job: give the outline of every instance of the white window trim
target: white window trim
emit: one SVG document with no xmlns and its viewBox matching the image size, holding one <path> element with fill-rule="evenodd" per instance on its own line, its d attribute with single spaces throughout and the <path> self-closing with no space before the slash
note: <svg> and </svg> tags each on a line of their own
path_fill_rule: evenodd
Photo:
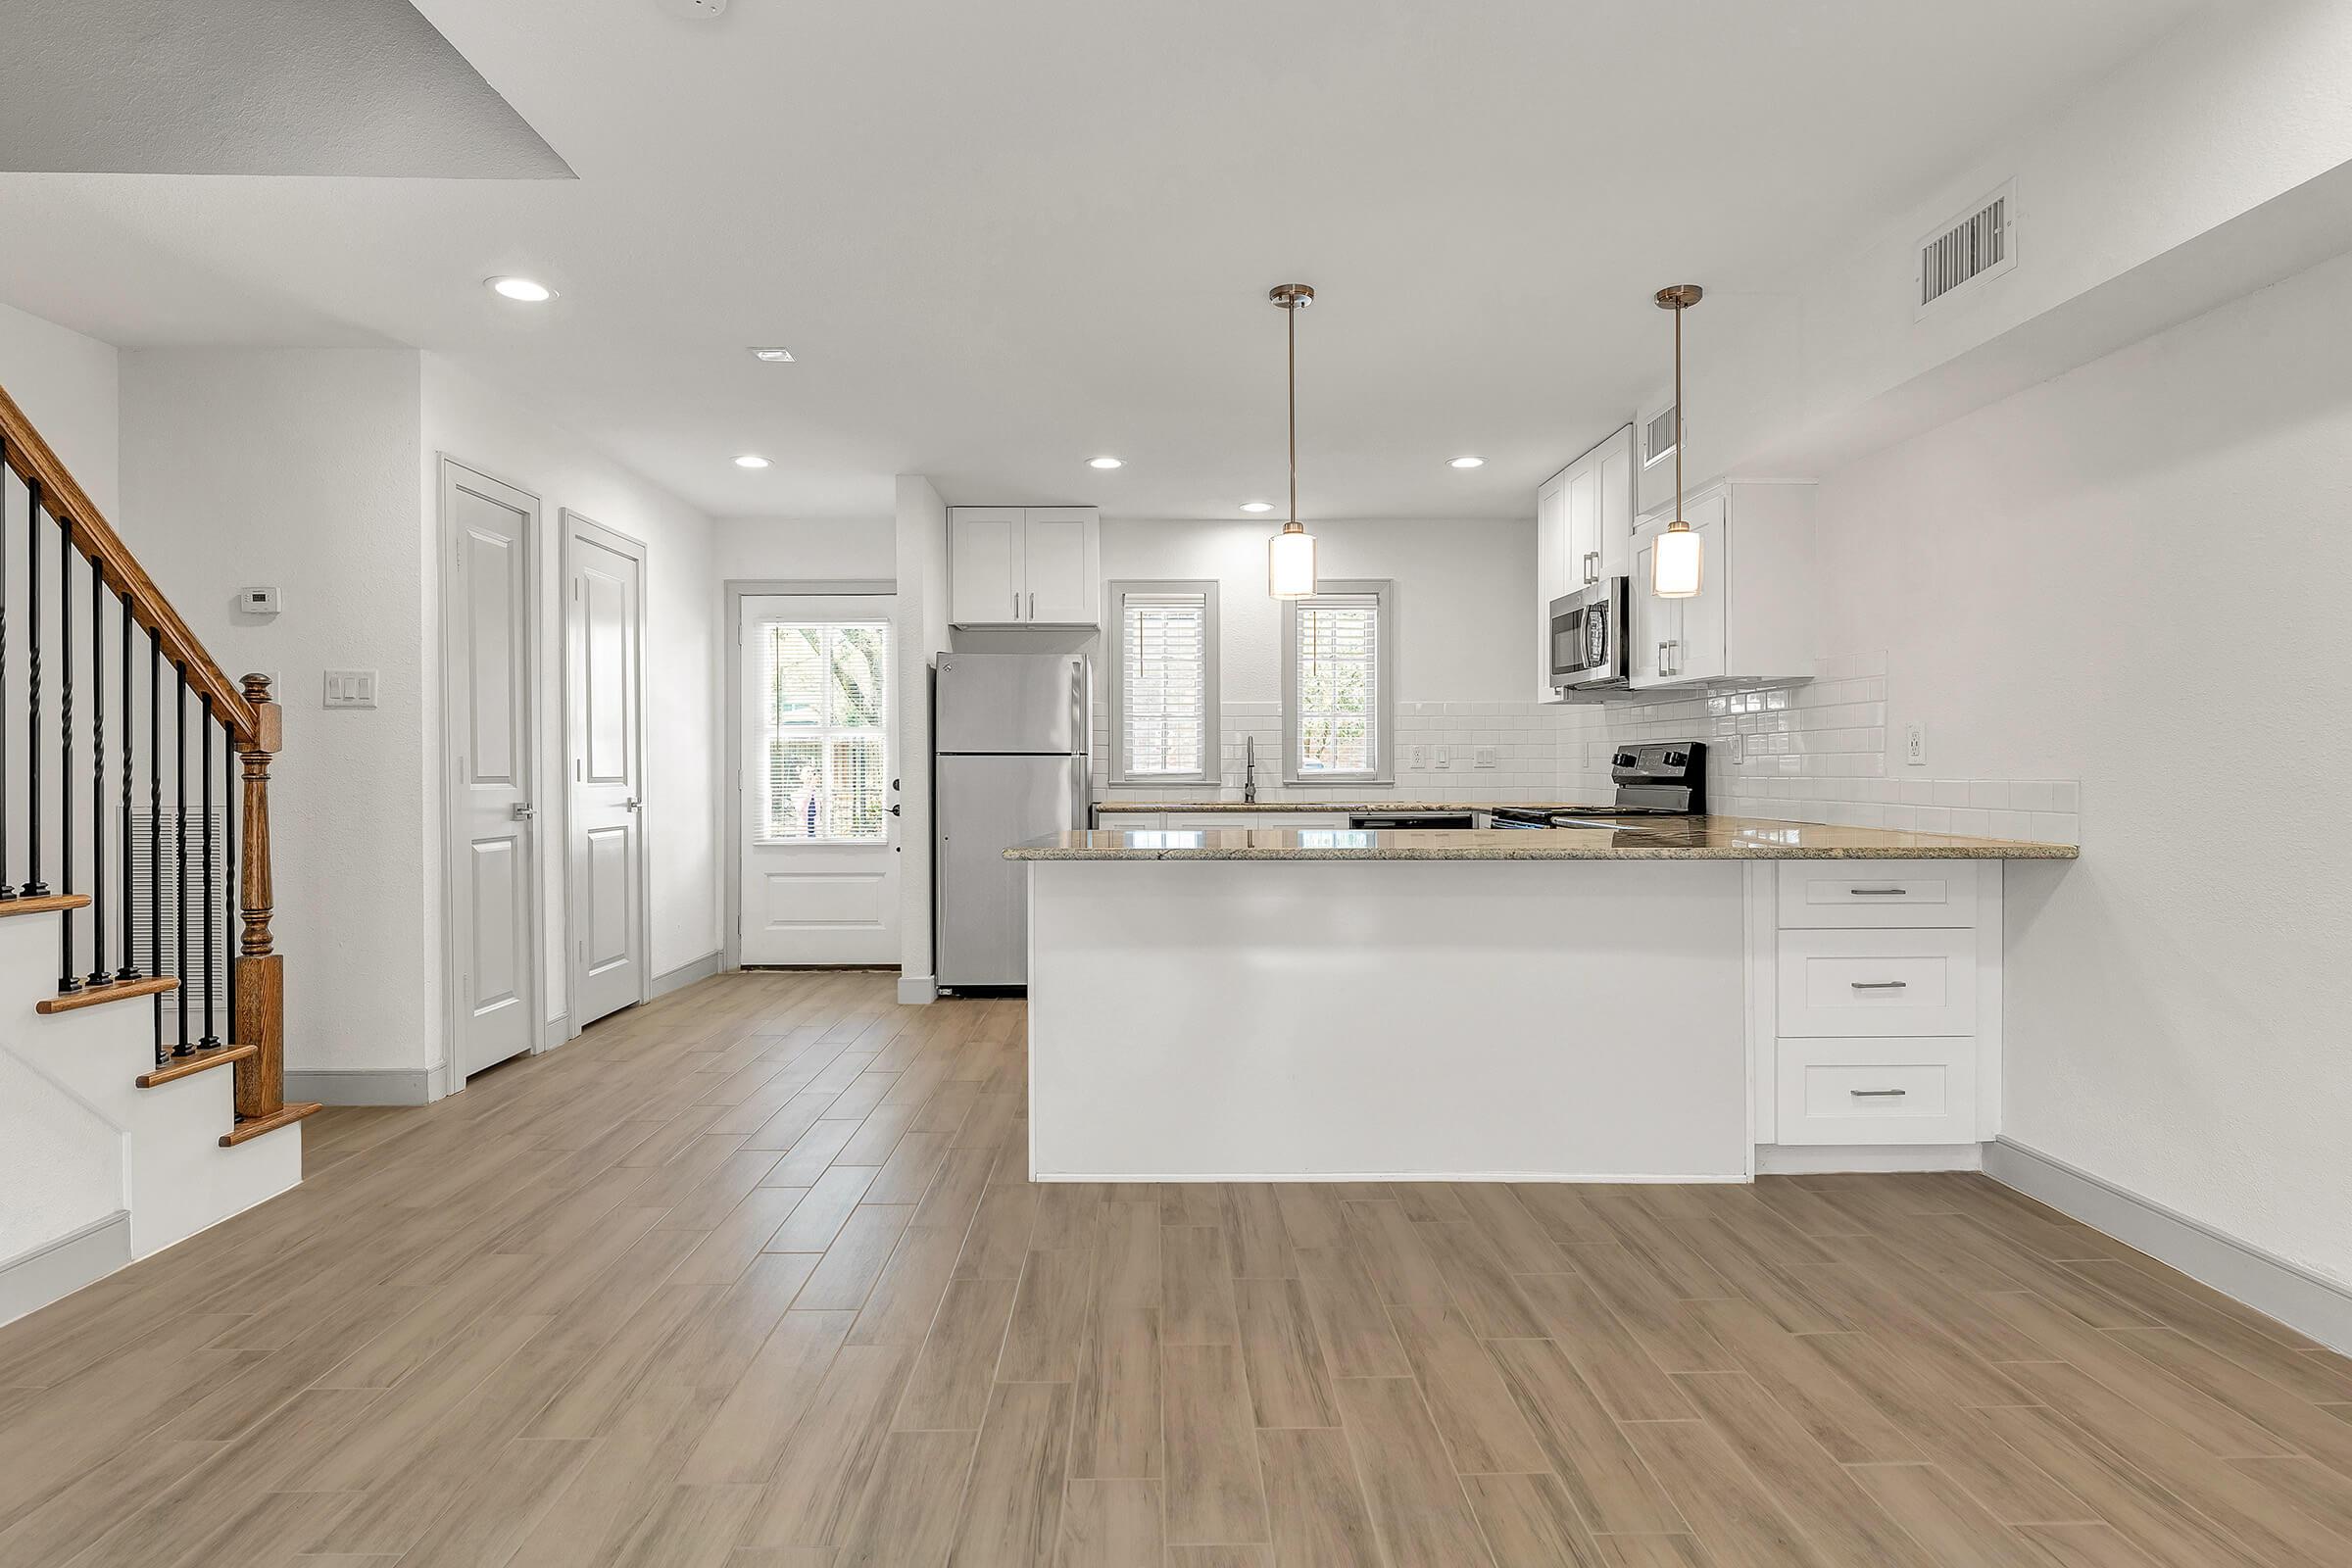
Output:
<svg viewBox="0 0 2352 1568">
<path fill-rule="evenodd" d="M 1109 584 L 1111 642 L 1108 716 L 1112 761 L 1111 783 L 1143 786 L 1178 783 L 1221 783 L 1221 724 L 1219 699 L 1219 582 L 1215 579 L 1166 579 L 1162 580 L 1114 580 Z M 1200 594 L 1204 596 L 1203 730 L 1201 767 L 1192 772 L 1130 772 L 1124 724 L 1126 631 L 1125 599 L 1131 594 Z"/>
<path fill-rule="evenodd" d="M 1395 784 L 1395 698 L 1394 672 L 1396 632 L 1395 582 L 1389 579 L 1318 580 L 1315 597 L 1282 601 L 1282 651 L 1283 774 L 1286 784 Z M 1355 773 L 1302 772 L 1299 766 L 1299 730 L 1297 698 L 1298 654 L 1297 607 L 1324 596 L 1370 596 L 1376 599 L 1377 631 L 1372 768 Z"/>
</svg>

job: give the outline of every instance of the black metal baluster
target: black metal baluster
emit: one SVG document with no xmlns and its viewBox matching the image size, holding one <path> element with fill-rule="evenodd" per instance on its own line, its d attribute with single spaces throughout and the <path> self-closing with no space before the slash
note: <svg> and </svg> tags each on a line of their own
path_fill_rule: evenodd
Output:
<svg viewBox="0 0 2352 1568">
<path fill-rule="evenodd" d="M 215 863 L 213 739 L 214 735 L 213 697 L 208 691 L 201 698 L 202 749 L 202 879 L 203 893 L 202 917 L 205 1028 L 200 1044 L 205 1049 L 214 1049 L 221 1043 L 216 1029 L 215 928 L 213 892 Z"/>
<path fill-rule="evenodd" d="M 13 900 L 19 896 L 14 886 L 8 882 L 8 840 L 7 759 L 5 707 L 7 660 L 5 567 L 5 489 L 7 474 L 5 438 L 0 436 L 0 901 Z"/>
<path fill-rule="evenodd" d="M 92 767 L 90 783 L 91 879 L 92 898 L 91 914 L 92 968 L 85 981 L 90 986 L 105 986 L 115 978 L 106 961 L 108 931 L 108 880 L 106 864 L 106 699 L 104 614 L 106 600 L 104 573 L 94 557 L 89 563 L 91 622 Z"/>
<path fill-rule="evenodd" d="M 239 760 L 233 734 L 224 724 L 222 737 L 224 805 L 221 842 L 224 860 L 221 938 L 224 954 L 233 955 L 240 922 L 237 893 L 240 849 L 235 829 L 237 806 Z M 223 1013 L 224 1037 L 233 1044 L 237 1039 L 236 1016 L 232 986 L 230 1000 Z"/>
<path fill-rule="evenodd" d="M 184 1056 L 193 1054 L 195 1049 L 189 1038 L 188 985 L 185 963 L 188 946 L 188 899 L 186 724 L 186 666 L 174 660 L 175 758 L 176 788 L 175 795 L 177 880 L 174 967 L 179 1034 L 173 1054 Z"/>
<path fill-rule="evenodd" d="M 161 956 L 162 914 L 162 798 L 160 707 L 163 691 L 160 632 L 151 629 L 148 688 L 149 727 L 149 831 L 148 973 L 161 978 L 164 972 Z M 162 993 L 151 998 L 156 1060 L 160 1066 L 168 1057 L 162 1015 Z"/>
<path fill-rule="evenodd" d="M 133 662 L 135 622 L 130 593 L 122 594 L 121 683 L 122 725 L 121 787 L 121 827 L 119 845 L 121 859 L 121 935 L 122 962 L 114 978 L 124 983 L 141 978 L 134 942 L 134 877 L 132 853 L 135 736 L 131 725 L 134 709 L 134 682 Z"/>
<path fill-rule="evenodd" d="M 39 481 L 27 478 L 27 656 L 28 677 L 27 741 L 28 771 L 27 817 L 28 873 L 21 892 L 26 898 L 46 897 L 50 891 L 41 876 L 42 833 L 40 798 L 42 737 L 40 712 L 43 666 L 41 644 Z"/>
<path fill-rule="evenodd" d="M 60 894 L 71 897 L 74 892 L 74 755 L 73 601 L 71 572 L 74 556 L 70 518 L 59 514 L 60 552 L 58 564 L 60 639 L 60 814 L 61 818 Z M 60 961 L 59 993 L 70 994 L 81 990 L 81 981 L 74 973 L 74 925 L 71 909 L 62 913 L 59 924 Z"/>
</svg>

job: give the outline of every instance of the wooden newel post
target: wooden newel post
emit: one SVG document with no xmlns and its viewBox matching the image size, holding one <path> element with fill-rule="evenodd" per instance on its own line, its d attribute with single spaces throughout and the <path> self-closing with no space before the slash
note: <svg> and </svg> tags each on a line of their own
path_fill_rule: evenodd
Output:
<svg viewBox="0 0 2352 1568">
<path fill-rule="evenodd" d="M 255 1054 L 235 1062 L 234 1106 L 240 1119 L 273 1114 L 283 1106 L 283 958 L 273 952 L 270 926 L 273 905 L 268 786 L 271 760 L 282 746 L 282 710 L 270 695 L 270 679 L 258 673 L 243 678 L 243 692 L 256 713 L 253 735 L 239 738 L 242 786 L 239 858 L 241 936 L 233 980 L 235 1041 L 260 1047 Z"/>
</svg>

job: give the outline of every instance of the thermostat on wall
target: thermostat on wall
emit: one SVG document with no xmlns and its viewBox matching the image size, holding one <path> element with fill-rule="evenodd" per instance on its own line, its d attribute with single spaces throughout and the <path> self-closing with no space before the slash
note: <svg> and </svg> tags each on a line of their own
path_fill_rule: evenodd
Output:
<svg viewBox="0 0 2352 1568">
<path fill-rule="evenodd" d="M 246 587 L 238 592 L 237 601 L 239 611 L 248 614 L 274 615 L 279 610 L 277 592 L 274 587 Z"/>
</svg>

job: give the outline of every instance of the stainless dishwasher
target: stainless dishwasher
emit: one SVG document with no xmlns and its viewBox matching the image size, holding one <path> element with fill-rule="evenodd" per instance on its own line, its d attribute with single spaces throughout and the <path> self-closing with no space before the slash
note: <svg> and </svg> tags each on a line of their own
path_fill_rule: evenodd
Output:
<svg viewBox="0 0 2352 1568">
<path fill-rule="evenodd" d="M 1351 812 L 1348 819 L 1350 828 L 1365 830 L 1402 829 L 1471 829 L 1475 827 L 1475 813 L 1467 810 L 1457 811 L 1418 811 Z"/>
</svg>

